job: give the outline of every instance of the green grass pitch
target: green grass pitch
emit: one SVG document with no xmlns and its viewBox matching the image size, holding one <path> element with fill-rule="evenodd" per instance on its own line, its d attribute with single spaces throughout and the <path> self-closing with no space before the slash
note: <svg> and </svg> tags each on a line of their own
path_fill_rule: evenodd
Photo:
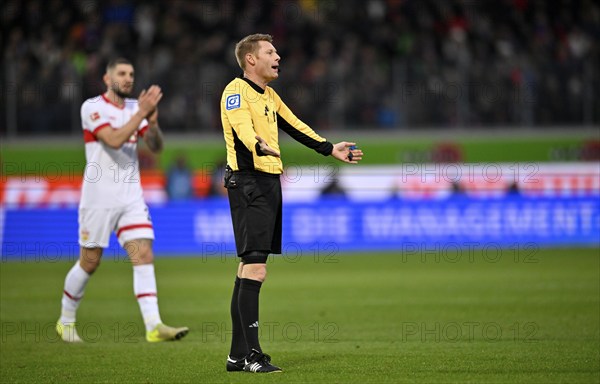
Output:
<svg viewBox="0 0 600 384">
<path fill-rule="evenodd" d="M 230 343 L 229 302 L 236 265 L 235 258 L 161 258 L 156 261 L 161 313 L 166 324 L 190 326 L 191 333 L 182 341 L 152 344 L 145 343 L 143 325 L 132 290 L 132 270 L 127 261 L 106 259 L 88 285 L 78 316 L 80 336 L 89 341 L 82 345 L 68 345 L 58 340 L 53 327 L 59 315 L 63 280 L 71 262 L 1 262 L 1 302 L 0 382 L 5 383 L 187 383 L 564 383 L 600 383 L 600 249 L 556 249 L 523 253 L 507 250 L 493 257 L 477 252 L 459 259 L 455 255 L 347 254 L 306 256 L 301 259 L 277 257 L 269 261 L 269 274 L 261 296 L 261 331 L 263 348 L 285 372 L 257 377 L 253 374 L 225 372 L 225 361 Z"/>
</svg>

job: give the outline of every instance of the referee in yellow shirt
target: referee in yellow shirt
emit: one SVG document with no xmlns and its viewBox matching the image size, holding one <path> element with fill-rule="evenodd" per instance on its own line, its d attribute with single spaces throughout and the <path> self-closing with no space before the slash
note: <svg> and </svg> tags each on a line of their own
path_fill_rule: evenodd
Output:
<svg viewBox="0 0 600 384">
<path fill-rule="evenodd" d="M 227 371 L 239 371 L 269 373 L 282 371 L 270 363 L 270 355 L 263 353 L 258 340 L 259 298 L 260 288 L 266 277 L 266 261 L 270 253 L 281 254 L 282 216 L 282 201 L 280 175 L 283 171 L 278 140 L 279 128 L 306 146 L 326 156 L 330 155 L 341 161 L 354 164 L 361 160 L 363 153 L 351 142 L 341 142 L 334 145 L 321 137 L 294 115 L 273 89 L 267 86 L 269 82 L 278 78 L 280 57 L 272 43 L 272 36 L 265 34 L 253 34 L 242 39 L 235 47 L 236 58 L 243 72 L 242 76 L 233 80 L 226 87 L 221 98 L 221 117 L 227 152 L 227 168 L 225 182 L 228 192 L 237 252 L 240 260 L 231 303 L 232 333 L 232 343 L 226 366 Z"/>
</svg>

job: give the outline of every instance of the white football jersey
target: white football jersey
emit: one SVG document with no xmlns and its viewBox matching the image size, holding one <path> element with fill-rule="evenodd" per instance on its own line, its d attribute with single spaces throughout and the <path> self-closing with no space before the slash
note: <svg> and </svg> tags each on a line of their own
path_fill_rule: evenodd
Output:
<svg viewBox="0 0 600 384">
<path fill-rule="evenodd" d="M 141 188 L 137 145 L 138 135 L 142 137 L 148 128 L 148 121 L 144 119 L 134 134 L 118 149 L 113 149 L 97 138 L 97 133 L 102 129 L 119 129 L 130 120 L 139 109 L 137 99 L 126 99 L 123 107 L 118 106 L 103 95 L 96 97 L 86 100 L 81 107 L 81 115 L 85 146 L 86 158 L 86 165 L 83 178 L 80 208 L 115 208 L 124 207 L 136 202 L 143 201 L 143 193 Z"/>
</svg>

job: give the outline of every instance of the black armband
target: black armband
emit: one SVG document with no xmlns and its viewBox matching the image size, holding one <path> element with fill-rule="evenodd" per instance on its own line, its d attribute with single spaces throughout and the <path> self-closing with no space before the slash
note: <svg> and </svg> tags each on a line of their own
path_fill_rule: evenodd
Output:
<svg viewBox="0 0 600 384">
<path fill-rule="evenodd" d="M 325 156 L 330 156 L 333 150 L 333 145 L 331 142 L 325 141 L 314 148 L 317 152 Z"/>
</svg>

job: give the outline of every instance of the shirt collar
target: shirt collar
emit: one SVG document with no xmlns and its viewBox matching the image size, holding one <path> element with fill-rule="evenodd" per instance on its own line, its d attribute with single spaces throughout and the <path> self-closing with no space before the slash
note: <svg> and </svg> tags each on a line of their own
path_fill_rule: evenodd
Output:
<svg viewBox="0 0 600 384">
<path fill-rule="evenodd" d="M 265 94 L 265 90 L 249 79 L 244 77 L 242 72 L 238 77 L 246 82 L 257 92 L 261 94 Z"/>
</svg>

